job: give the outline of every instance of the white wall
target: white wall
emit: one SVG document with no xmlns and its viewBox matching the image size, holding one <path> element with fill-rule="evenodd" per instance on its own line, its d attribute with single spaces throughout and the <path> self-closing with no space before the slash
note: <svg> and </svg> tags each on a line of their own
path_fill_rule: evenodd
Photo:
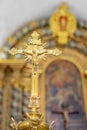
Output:
<svg viewBox="0 0 87 130">
<path fill-rule="evenodd" d="M 56 10 L 58 5 L 64 0 L 0 0 L 0 46 L 1 46 L 9 35 L 10 35 L 21 26 L 28 22 L 28 21 L 49 16 L 49 14 L 50 16 L 52 12 Z M 68 2 L 69 6 L 71 7 L 71 9 L 77 17 L 77 18 L 87 20 L 87 0 L 66 0 L 64 1 Z"/>
</svg>

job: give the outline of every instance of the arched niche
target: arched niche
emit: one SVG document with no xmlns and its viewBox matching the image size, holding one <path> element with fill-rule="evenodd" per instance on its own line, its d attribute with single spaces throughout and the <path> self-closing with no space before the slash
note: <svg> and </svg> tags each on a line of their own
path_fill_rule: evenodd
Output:
<svg viewBox="0 0 87 130">
<path fill-rule="evenodd" d="M 71 111 L 71 112 L 69 116 L 70 120 L 75 120 L 78 122 L 81 118 L 83 121 L 86 117 L 85 101 L 84 92 L 85 85 L 84 80 L 84 75 L 83 77 L 81 66 L 76 62 L 74 62 L 75 60 L 74 61 L 66 58 L 65 60 L 62 56 L 61 58 L 57 58 L 54 60 L 50 61 L 48 65 L 46 67 L 45 65 L 44 73 L 42 76 L 42 80 L 41 85 L 44 97 L 45 101 L 42 105 L 45 111 L 46 115 L 46 119 L 49 123 L 53 120 L 55 120 L 56 123 L 55 124 L 56 128 L 59 129 L 63 130 L 64 129 L 63 114 L 61 114 L 61 110 L 63 110 L 62 106 L 68 104 L 68 109 L 66 110 Z M 54 114 L 57 112 L 58 110 L 58 114 Z"/>
</svg>

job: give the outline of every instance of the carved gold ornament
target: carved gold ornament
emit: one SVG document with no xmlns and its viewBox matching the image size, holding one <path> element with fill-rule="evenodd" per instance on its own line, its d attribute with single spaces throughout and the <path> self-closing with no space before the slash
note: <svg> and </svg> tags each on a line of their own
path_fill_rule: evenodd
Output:
<svg viewBox="0 0 87 130">
<path fill-rule="evenodd" d="M 59 11 L 56 12 L 51 16 L 50 21 L 50 25 L 54 38 L 55 36 L 58 43 L 63 45 L 68 43 L 70 37 L 72 37 L 75 31 L 77 26 L 77 22 L 75 16 L 70 12 L 68 12 L 69 7 L 68 7 L 66 3 L 63 3 L 60 7 Z"/>
</svg>

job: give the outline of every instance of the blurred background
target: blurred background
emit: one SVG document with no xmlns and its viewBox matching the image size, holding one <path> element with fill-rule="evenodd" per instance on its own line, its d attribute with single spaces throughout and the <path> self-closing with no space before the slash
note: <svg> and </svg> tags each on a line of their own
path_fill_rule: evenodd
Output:
<svg viewBox="0 0 87 130">
<path fill-rule="evenodd" d="M 50 17 L 59 7 L 64 0 L 5 0 L 0 0 L 0 130 L 12 130 L 10 126 L 12 116 L 15 120 L 17 124 L 20 120 L 25 120 L 24 114 L 29 111 L 28 106 L 28 98 L 30 94 L 32 84 L 31 83 L 31 67 L 29 64 L 25 64 L 23 55 L 19 54 L 20 55 L 13 56 L 8 53 L 9 50 L 14 47 L 22 49 L 24 41 L 29 42 L 31 33 L 35 30 L 39 33 L 42 41 L 47 43 L 47 48 L 50 49 L 57 48 L 63 50 L 63 54 L 57 57 L 52 57 L 47 59 L 46 62 L 42 63 L 40 67 L 39 86 L 39 95 L 41 98 L 40 103 L 40 107 L 41 105 L 40 111 L 46 114 L 46 119 L 49 124 L 53 120 L 55 120 L 55 126 L 54 130 L 83 130 L 87 130 L 87 0 L 65 0 L 70 8 L 70 12 L 74 14 L 76 19 L 77 25 L 72 35 L 68 36 L 68 39 L 65 44 L 60 43 L 53 35 L 53 31 L 49 23 Z M 69 19 L 65 16 L 62 15 L 62 18 L 59 18 L 60 21 L 56 21 L 55 26 L 59 26 L 61 31 L 63 35 L 57 37 L 63 39 L 64 39 L 65 33 L 67 33 L 67 27 L 68 29 L 67 23 L 70 22 L 69 31 L 73 28 L 75 23 L 71 18 Z M 70 128 L 71 129 L 66 129 L 67 122 Z M 62 23 L 60 19 L 64 20 Z M 67 115 L 65 114 L 67 110 Z"/>
<path fill-rule="evenodd" d="M 2 45 L 5 41 L 8 36 L 12 34 L 12 33 L 23 25 L 24 25 L 28 22 L 32 20 L 40 19 L 46 17 L 50 16 L 55 10 L 63 0 L 0 0 L 0 46 L 2 46 Z M 65 0 L 66 3 L 67 1 L 70 7 L 71 5 L 71 9 L 78 19 L 82 19 L 87 20 L 87 2 L 86 0 L 82 1 L 84 0 Z"/>
</svg>

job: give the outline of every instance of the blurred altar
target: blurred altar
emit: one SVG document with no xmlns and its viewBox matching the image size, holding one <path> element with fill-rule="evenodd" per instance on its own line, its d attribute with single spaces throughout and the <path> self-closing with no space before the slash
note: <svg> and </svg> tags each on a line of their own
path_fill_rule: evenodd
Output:
<svg viewBox="0 0 87 130">
<path fill-rule="evenodd" d="M 63 53 L 57 57 L 49 57 L 46 61 L 42 63 L 40 67 L 39 86 L 39 94 L 41 98 L 40 104 L 41 108 L 41 112 L 45 113 L 47 122 L 49 123 L 53 120 L 55 120 L 54 130 L 65 130 L 65 127 L 64 112 L 66 108 L 68 114 L 69 120 L 69 130 L 87 130 L 87 23 L 85 20 L 81 20 L 77 19 L 75 15 L 67 4 L 63 3 L 58 6 L 56 13 L 53 12 L 50 17 L 40 19 L 29 22 L 25 25 L 19 29 L 19 27 L 15 33 L 8 37 L 6 43 L 1 47 L 0 52 L 0 130 L 10 130 L 10 120 L 12 116 L 18 123 L 24 115 L 24 112 L 28 111 L 27 103 L 28 105 L 28 98 L 30 94 L 31 84 L 31 66 L 25 63 L 24 58 L 21 54 L 15 55 L 17 56 L 12 56 L 8 53 L 10 49 L 14 47 L 22 49 L 21 47 L 25 41 L 25 43 L 29 43 L 31 32 L 36 31 L 40 34 L 42 41 L 47 43 L 47 48 L 54 48 L 56 47 L 61 49 Z"/>
</svg>

